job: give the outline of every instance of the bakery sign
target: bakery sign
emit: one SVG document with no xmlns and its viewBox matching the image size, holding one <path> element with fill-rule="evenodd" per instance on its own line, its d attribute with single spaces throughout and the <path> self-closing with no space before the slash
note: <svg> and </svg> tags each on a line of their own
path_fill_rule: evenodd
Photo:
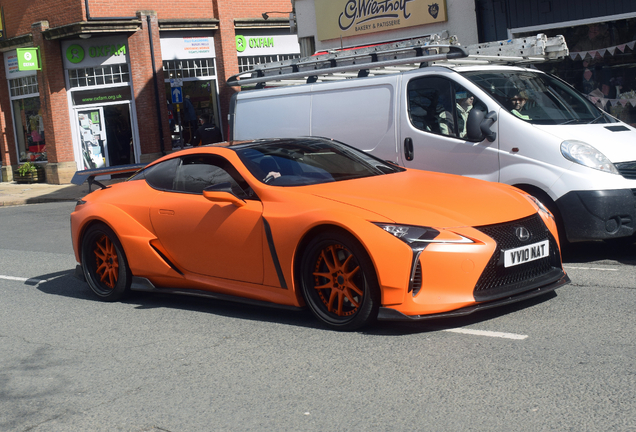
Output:
<svg viewBox="0 0 636 432">
<path fill-rule="evenodd" d="M 316 0 L 315 5 L 316 18 L 319 41 L 397 29 L 447 21 L 447 10 L 445 0 L 334 0 L 324 1 Z"/>
</svg>

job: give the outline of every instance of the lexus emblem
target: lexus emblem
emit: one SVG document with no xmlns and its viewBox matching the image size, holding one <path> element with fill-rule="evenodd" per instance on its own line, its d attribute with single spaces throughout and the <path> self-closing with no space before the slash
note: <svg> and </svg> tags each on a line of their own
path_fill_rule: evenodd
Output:
<svg viewBox="0 0 636 432">
<path fill-rule="evenodd" d="M 525 242 L 529 240 L 531 236 L 529 230 L 524 227 L 519 227 L 515 228 L 515 234 L 517 237 L 521 242 Z"/>
</svg>

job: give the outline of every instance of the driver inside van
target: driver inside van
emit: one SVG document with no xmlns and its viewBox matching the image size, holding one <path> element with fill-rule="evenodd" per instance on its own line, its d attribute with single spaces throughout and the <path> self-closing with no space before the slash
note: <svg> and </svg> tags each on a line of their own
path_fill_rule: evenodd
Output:
<svg viewBox="0 0 636 432">
<path fill-rule="evenodd" d="M 527 91 L 523 90 L 516 93 L 510 100 L 510 112 L 520 118 L 524 120 L 532 120 L 529 116 L 521 113 L 524 108 L 528 100 L 528 96 Z"/>
<path fill-rule="evenodd" d="M 457 92 L 455 97 L 456 101 L 456 108 L 459 138 L 462 138 L 466 136 L 466 125 L 469 113 L 473 107 L 474 101 L 474 96 L 470 94 L 467 91 L 463 90 Z M 440 130 L 443 135 L 451 135 L 452 127 L 452 120 L 449 113 L 444 112 L 440 114 Z"/>
</svg>

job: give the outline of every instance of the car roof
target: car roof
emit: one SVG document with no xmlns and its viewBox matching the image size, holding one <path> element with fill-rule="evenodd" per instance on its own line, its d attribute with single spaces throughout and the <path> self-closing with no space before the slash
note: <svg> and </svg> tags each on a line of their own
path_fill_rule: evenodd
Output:
<svg viewBox="0 0 636 432">
<path fill-rule="evenodd" d="M 236 150 L 252 147 L 266 145 L 270 145 L 294 143 L 319 142 L 332 141 L 325 138 L 319 137 L 297 137 L 295 138 L 268 138 L 251 140 L 239 141 L 233 141 L 226 143 L 226 147 L 231 149 Z"/>
</svg>

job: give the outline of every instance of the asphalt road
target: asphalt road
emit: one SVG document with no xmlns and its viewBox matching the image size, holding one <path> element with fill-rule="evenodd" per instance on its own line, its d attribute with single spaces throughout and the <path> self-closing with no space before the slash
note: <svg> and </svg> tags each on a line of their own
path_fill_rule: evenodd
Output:
<svg viewBox="0 0 636 432">
<path fill-rule="evenodd" d="M 636 247 L 622 249 L 604 244 L 580 244 L 563 260 L 573 282 L 552 295 L 464 318 L 423 323 L 380 323 L 361 332 L 340 333 L 324 329 L 310 314 L 183 297 L 137 294 L 122 303 L 98 302 L 86 285 L 72 277 L 75 262 L 70 241 L 69 217 L 73 203 L 50 203 L 0 209 L 0 431 L 404 431 L 636 431 L 636 319 Z"/>
</svg>

